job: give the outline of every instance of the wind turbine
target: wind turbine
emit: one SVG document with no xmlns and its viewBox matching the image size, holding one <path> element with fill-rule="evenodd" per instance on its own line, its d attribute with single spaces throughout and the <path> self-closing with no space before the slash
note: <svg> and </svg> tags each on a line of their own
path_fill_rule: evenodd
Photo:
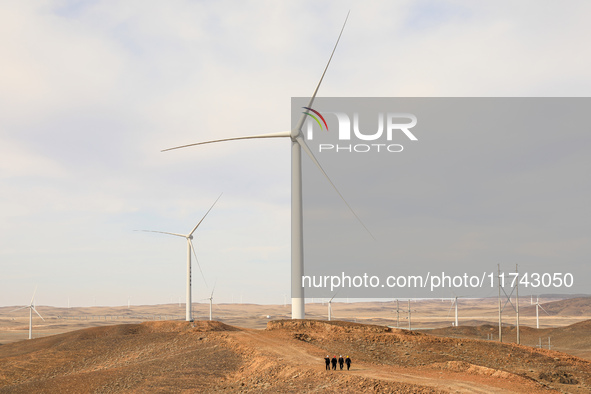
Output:
<svg viewBox="0 0 591 394">
<path fill-rule="evenodd" d="M 454 326 L 457 327 L 458 327 L 458 296 L 455 296 L 448 312 L 448 316 L 454 306 L 455 306 L 455 322 Z"/>
<path fill-rule="evenodd" d="M 192 304 L 191 274 L 191 252 L 192 252 L 198 265 L 199 269 L 200 269 L 193 244 L 192 245 L 193 234 L 211 210 L 215 205 L 223 193 L 221 193 L 203 217 L 191 231 L 188 235 L 166 232 L 147 230 L 139 230 L 146 232 L 152 232 L 181 237 L 185 238 L 187 241 L 187 272 L 186 295 L 186 321 L 193 321 L 191 308 Z"/>
<path fill-rule="evenodd" d="M 212 321 L 212 310 L 213 300 L 213 296 L 215 289 L 215 282 L 211 293 L 209 299 L 208 297 L 209 303 L 209 320 Z"/>
<path fill-rule="evenodd" d="M 168 151 L 193 146 L 228 141 L 248 139 L 277 138 L 291 138 L 291 144 L 291 271 L 292 307 L 292 319 L 305 319 L 305 306 L 304 289 L 302 285 L 302 277 L 304 273 L 303 250 L 303 230 L 302 185 L 301 152 L 302 148 L 324 175 L 357 219 L 370 234 L 367 228 L 352 209 L 318 162 L 305 142 L 301 129 L 308 115 L 341 37 L 349 15 L 348 13 L 332 52 L 327 64 L 317 85 L 303 113 L 295 127 L 290 131 L 279 132 L 238 137 L 206 141 L 170 148 L 162 151 Z"/>
<path fill-rule="evenodd" d="M 536 328 L 539 329 L 539 309 L 537 308 L 541 308 L 547 315 L 551 315 L 539 304 L 539 298 L 538 296 L 535 304 L 536 306 Z"/>
<path fill-rule="evenodd" d="M 333 295 L 333 296 L 328 302 L 328 321 L 331 321 L 332 317 L 332 300 L 334 299 L 338 292 Z"/>
<path fill-rule="evenodd" d="M 397 323 L 396 328 L 399 328 L 400 313 L 401 309 L 399 307 L 399 301 L 400 300 L 396 299 L 396 309 L 395 311 L 397 315 Z"/>
<path fill-rule="evenodd" d="M 18 308 L 12 311 L 10 312 L 12 312 L 24 309 L 29 308 L 29 335 L 28 339 L 32 339 L 32 316 L 33 318 L 32 312 L 34 311 L 44 322 L 45 320 L 44 319 L 39 313 L 36 309 L 34 303 L 34 298 L 36 293 L 37 287 L 36 287 L 33 294 L 31 301 L 29 305 Z"/>
</svg>

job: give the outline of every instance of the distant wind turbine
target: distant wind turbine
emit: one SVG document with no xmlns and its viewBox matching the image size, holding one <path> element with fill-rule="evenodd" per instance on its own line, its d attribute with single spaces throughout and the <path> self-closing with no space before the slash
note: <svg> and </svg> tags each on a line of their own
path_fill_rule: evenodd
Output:
<svg viewBox="0 0 591 394">
<path fill-rule="evenodd" d="M 36 309 L 34 304 L 34 300 L 37 288 L 35 288 L 30 304 L 26 306 L 21 307 L 11 311 L 12 312 L 28 308 L 29 310 L 29 334 L 28 339 L 32 339 L 32 316 L 33 318 L 32 312 L 34 311 L 44 322 L 45 320 L 44 319 L 39 313 Z"/>
<path fill-rule="evenodd" d="M 223 193 L 221 193 L 203 217 L 191 231 L 191 232 L 186 235 L 182 234 L 148 230 L 138 230 L 140 231 L 157 233 L 176 236 L 184 238 L 187 240 L 187 272 L 186 295 L 186 321 L 193 321 L 192 312 L 191 306 L 192 306 L 191 272 L 191 254 L 193 253 L 194 256 L 200 270 L 200 268 L 195 251 L 193 244 L 192 245 L 193 234 L 211 210 L 215 205 Z"/>
<path fill-rule="evenodd" d="M 302 127 L 309 113 L 321 84 L 337 47 L 346 24 L 349 15 L 348 13 L 332 52 L 327 64 L 317 85 L 303 113 L 295 127 L 290 131 L 229 138 L 201 142 L 170 148 L 162 151 L 168 151 L 193 146 L 226 141 L 249 139 L 276 138 L 291 138 L 291 144 L 291 271 L 292 307 L 292 319 L 305 319 L 305 306 L 304 289 L 302 283 L 302 277 L 304 273 L 303 250 L 303 228 L 301 152 L 302 148 L 320 170 L 356 218 L 371 235 L 369 231 L 341 194 L 314 156 L 303 138 Z"/>
<path fill-rule="evenodd" d="M 208 297 L 209 303 L 209 320 L 212 321 L 212 315 L 213 299 L 213 295 L 215 290 L 215 286 L 216 284 L 215 282 L 211 293 L 209 299 Z"/>
<path fill-rule="evenodd" d="M 332 300 L 334 299 L 338 292 L 333 295 L 333 296 L 328 302 L 328 321 L 331 321 L 332 317 Z"/>
<path fill-rule="evenodd" d="M 399 301 L 400 300 L 396 299 L 396 309 L 395 311 L 397 315 L 397 323 L 396 328 L 399 328 L 400 313 L 401 309 L 399 307 Z"/>
<path fill-rule="evenodd" d="M 452 301 L 452 306 L 451 304 L 450 309 L 448 312 L 448 317 L 453 307 L 454 308 L 455 306 L 455 322 L 454 326 L 457 327 L 458 327 L 458 296 L 455 296 L 453 300 Z"/>
</svg>

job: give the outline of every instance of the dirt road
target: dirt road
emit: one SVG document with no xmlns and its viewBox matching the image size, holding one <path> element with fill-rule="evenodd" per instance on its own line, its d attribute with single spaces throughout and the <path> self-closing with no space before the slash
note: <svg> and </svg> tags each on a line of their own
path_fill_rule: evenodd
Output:
<svg viewBox="0 0 591 394">
<path fill-rule="evenodd" d="M 391 382 L 399 382 L 430 387 L 444 391 L 463 393 L 512 393 L 516 392 L 547 393 L 548 389 L 542 387 L 518 376 L 508 376 L 503 380 L 490 377 L 450 372 L 435 371 L 427 369 L 407 368 L 361 362 L 355 362 L 353 368 L 349 371 L 325 371 L 324 364 L 325 351 L 317 346 L 312 345 L 306 342 L 287 338 L 272 331 L 249 330 L 233 333 L 233 338 L 247 347 L 251 347 L 269 358 L 288 362 L 292 366 L 296 366 L 301 369 L 308 369 L 320 373 L 345 373 L 359 377 Z"/>
</svg>

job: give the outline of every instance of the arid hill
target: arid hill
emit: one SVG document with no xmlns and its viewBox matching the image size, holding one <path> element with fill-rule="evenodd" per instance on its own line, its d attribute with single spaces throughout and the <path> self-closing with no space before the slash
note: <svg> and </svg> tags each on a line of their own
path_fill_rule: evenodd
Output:
<svg viewBox="0 0 591 394">
<path fill-rule="evenodd" d="M 579 297 L 577 298 L 573 298 L 543 303 L 539 304 L 552 316 L 587 316 L 591 315 L 591 297 Z M 520 309 L 520 312 L 529 315 L 535 315 L 535 305 L 529 305 Z M 540 316 L 545 316 L 546 314 L 543 310 L 539 309 Z"/>
<path fill-rule="evenodd" d="M 523 326 L 520 327 L 520 343 L 526 345 L 536 347 L 540 346 L 547 349 L 549 345 L 551 349 L 563 352 L 587 359 L 591 361 L 591 320 L 587 320 L 563 327 L 539 329 Z M 434 335 L 455 338 L 466 338 L 486 340 L 487 339 L 498 340 L 498 327 L 488 324 L 477 326 L 466 326 L 452 327 L 429 330 L 428 333 Z M 516 342 L 517 331 L 515 326 L 503 326 L 503 342 Z"/>
<path fill-rule="evenodd" d="M 380 326 L 342 322 L 280 320 L 269 322 L 266 330 L 241 329 L 217 322 L 187 322 L 165 321 L 97 327 L 0 346 L 0 393 L 63 392 L 231 392 L 410 392 L 423 393 L 456 392 L 498 393 L 505 392 L 550 392 L 554 390 L 587 393 L 591 386 L 591 362 L 554 351 L 482 340 L 446 338 Z M 323 358 L 327 355 L 350 355 L 353 361 L 352 371 L 325 371 Z"/>
</svg>

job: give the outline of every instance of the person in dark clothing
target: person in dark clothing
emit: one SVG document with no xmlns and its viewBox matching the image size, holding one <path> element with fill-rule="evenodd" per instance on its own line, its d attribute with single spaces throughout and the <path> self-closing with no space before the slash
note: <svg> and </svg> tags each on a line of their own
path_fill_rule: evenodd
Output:
<svg viewBox="0 0 591 394">
<path fill-rule="evenodd" d="M 344 363 L 344 359 L 342 355 L 340 355 L 338 361 L 339 366 L 340 370 L 343 370 Z"/>
<path fill-rule="evenodd" d="M 335 370 L 336 370 L 337 360 L 336 355 L 334 356 L 333 357 L 331 361 L 332 365 L 332 369 Z"/>
<path fill-rule="evenodd" d="M 351 362 L 351 360 L 348 355 L 347 357 L 346 355 L 345 362 L 347 366 L 347 370 L 351 369 L 350 368 Z"/>
<path fill-rule="evenodd" d="M 329 355 L 328 355 L 324 358 L 325 362 L 325 368 L 326 370 L 330 370 L 330 365 L 331 361 Z"/>
</svg>

